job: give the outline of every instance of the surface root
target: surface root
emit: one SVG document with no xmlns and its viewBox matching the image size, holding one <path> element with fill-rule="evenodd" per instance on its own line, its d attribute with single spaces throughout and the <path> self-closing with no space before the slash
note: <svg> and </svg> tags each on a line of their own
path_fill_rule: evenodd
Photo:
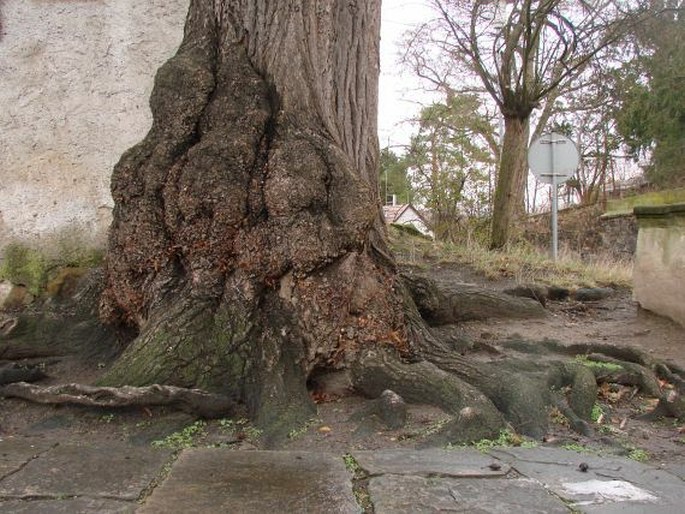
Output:
<svg viewBox="0 0 685 514">
<path fill-rule="evenodd" d="M 21 382 L 0 386 L 0 396 L 8 398 L 19 398 L 42 404 L 68 404 L 98 407 L 167 406 L 195 415 L 206 418 L 230 417 L 236 411 L 236 406 L 232 400 L 224 396 L 213 394 L 197 389 L 188 389 L 171 386 L 153 385 L 142 387 L 125 386 L 116 388 L 112 387 L 96 387 L 79 384 L 65 384 L 53 386 L 40 386 Z"/>
</svg>

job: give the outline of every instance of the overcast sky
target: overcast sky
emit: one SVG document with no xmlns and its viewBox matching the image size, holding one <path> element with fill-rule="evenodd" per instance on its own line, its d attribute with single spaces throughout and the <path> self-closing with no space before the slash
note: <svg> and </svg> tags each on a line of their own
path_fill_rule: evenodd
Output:
<svg viewBox="0 0 685 514">
<path fill-rule="evenodd" d="M 379 138 L 381 147 L 406 144 L 410 134 L 410 127 L 401 121 L 416 115 L 420 108 L 419 100 L 426 99 L 426 95 L 417 91 L 419 84 L 410 72 L 401 69 L 397 62 L 399 53 L 398 44 L 407 30 L 431 18 L 431 11 L 425 0 L 382 0 L 381 48 L 381 71 L 379 87 Z"/>
</svg>

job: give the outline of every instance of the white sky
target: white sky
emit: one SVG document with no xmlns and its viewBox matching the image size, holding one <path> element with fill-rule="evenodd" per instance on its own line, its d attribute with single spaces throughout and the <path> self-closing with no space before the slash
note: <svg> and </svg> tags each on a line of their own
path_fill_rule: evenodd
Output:
<svg viewBox="0 0 685 514">
<path fill-rule="evenodd" d="M 398 62 L 400 52 L 398 45 L 407 30 L 434 17 L 425 0 L 383 0 L 382 5 L 381 44 L 380 50 L 381 58 L 381 70 L 379 86 L 379 141 L 381 147 L 408 144 L 411 131 L 409 125 L 403 121 L 417 114 L 420 109 L 419 100 L 428 101 L 428 95 L 424 92 L 419 91 L 420 83 L 409 71 L 402 69 Z"/>
</svg>

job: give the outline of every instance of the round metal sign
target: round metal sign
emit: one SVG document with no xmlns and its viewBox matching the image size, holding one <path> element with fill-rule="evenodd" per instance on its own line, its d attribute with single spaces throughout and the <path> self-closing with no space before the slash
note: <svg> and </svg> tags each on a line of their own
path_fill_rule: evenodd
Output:
<svg viewBox="0 0 685 514">
<path fill-rule="evenodd" d="M 579 153 L 575 144 L 571 139 L 561 134 L 552 132 L 543 135 L 532 143 L 528 152 L 528 166 L 540 182 L 551 184 L 555 183 L 560 184 L 572 176 L 579 164 Z"/>
</svg>

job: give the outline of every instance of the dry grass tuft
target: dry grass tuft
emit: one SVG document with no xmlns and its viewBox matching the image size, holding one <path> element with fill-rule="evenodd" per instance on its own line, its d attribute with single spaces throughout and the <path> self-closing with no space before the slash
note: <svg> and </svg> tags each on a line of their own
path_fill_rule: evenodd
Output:
<svg viewBox="0 0 685 514">
<path fill-rule="evenodd" d="M 519 283 L 537 283 L 571 288 L 606 286 L 624 288 L 632 288 L 632 262 L 625 260 L 620 261 L 607 256 L 584 259 L 580 259 L 574 254 L 562 252 L 557 261 L 553 261 L 547 254 L 530 245 L 522 244 L 514 246 L 502 251 L 493 251 L 478 243 L 462 244 L 439 243 L 392 228 L 390 232 L 391 246 L 399 262 L 428 267 L 432 262 L 458 262 L 468 266 L 488 279 L 512 279 Z"/>
</svg>

